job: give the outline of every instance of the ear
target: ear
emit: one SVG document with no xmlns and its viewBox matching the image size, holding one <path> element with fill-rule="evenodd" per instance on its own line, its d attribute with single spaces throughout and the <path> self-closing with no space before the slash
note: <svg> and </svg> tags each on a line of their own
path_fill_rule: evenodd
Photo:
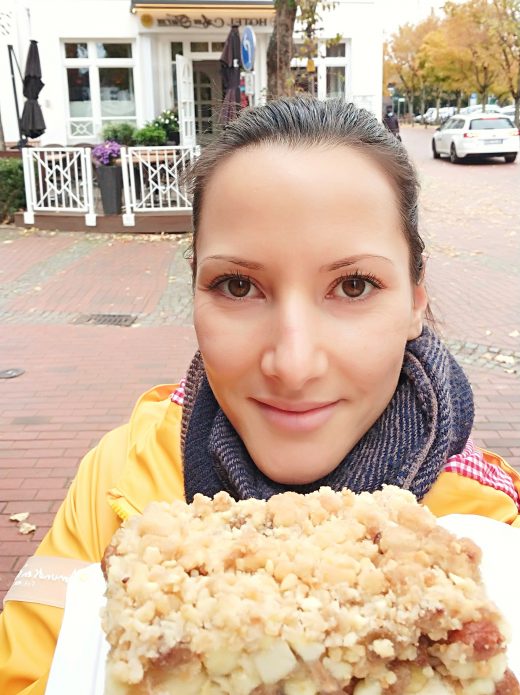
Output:
<svg viewBox="0 0 520 695">
<path fill-rule="evenodd" d="M 422 332 L 424 320 L 424 317 L 428 303 L 428 298 L 423 278 L 418 284 L 413 286 L 413 304 L 411 312 L 411 317 L 408 335 L 408 340 L 414 339 L 420 336 Z"/>
</svg>

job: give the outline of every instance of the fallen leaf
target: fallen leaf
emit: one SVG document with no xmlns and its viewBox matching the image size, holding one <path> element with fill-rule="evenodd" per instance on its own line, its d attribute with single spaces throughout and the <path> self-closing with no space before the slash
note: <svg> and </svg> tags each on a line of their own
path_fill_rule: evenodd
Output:
<svg viewBox="0 0 520 695">
<path fill-rule="evenodd" d="M 25 522 L 22 522 L 19 526 L 19 533 L 25 535 L 27 535 L 36 531 L 36 525 Z"/>
<path fill-rule="evenodd" d="M 490 330 L 486 330 L 485 333 L 486 336 L 488 336 L 492 334 L 492 331 Z"/>
<path fill-rule="evenodd" d="M 19 522 L 24 522 L 29 516 L 29 512 L 19 512 L 21 513 L 15 513 L 8 518 L 12 521 Z"/>
<path fill-rule="evenodd" d="M 500 363 L 512 366 L 516 363 L 514 358 L 510 356 L 503 355 L 497 354 L 494 360 Z"/>
<path fill-rule="evenodd" d="M 508 334 L 510 338 L 511 337 L 516 338 L 520 336 L 520 332 L 516 329 L 514 330 Z"/>
</svg>

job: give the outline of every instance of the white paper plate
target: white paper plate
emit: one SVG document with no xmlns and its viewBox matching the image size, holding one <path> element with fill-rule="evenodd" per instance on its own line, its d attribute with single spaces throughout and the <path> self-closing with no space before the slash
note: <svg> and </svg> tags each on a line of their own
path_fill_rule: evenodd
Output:
<svg viewBox="0 0 520 695">
<path fill-rule="evenodd" d="M 103 695 L 105 663 L 108 646 L 100 624 L 99 614 L 104 602 L 105 583 L 99 564 L 93 564 L 77 572 L 69 581 L 63 622 L 56 648 L 45 695 L 62 695 L 67 692 L 79 695 Z M 520 594 L 518 577 L 516 569 L 520 548 L 520 530 L 487 518 L 471 515 L 449 515 L 438 520 L 441 525 L 456 535 L 469 537 L 481 547 L 483 552 L 482 569 L 483 578 L 489 595 L 507 618 L 513 630 L 513 639 L 508 652 L 510 668 L 520 680 Z"/>
</svg>

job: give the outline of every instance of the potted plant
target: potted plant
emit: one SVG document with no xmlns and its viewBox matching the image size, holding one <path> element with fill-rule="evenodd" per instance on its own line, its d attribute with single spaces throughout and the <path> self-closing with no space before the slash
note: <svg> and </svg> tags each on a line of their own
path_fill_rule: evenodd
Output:
<svg viewBox="0 0 520 695">
<path fill-rule="evenodd" d="M 114 141 L 123 146 L 130 146 L 134 145 L 135 141 L 134 137 L 135 133 L 135 126 L 127 122 L 111 122 L 103 127 L 102 134 L 104 141 Z"/>
<path fill-rule="evenodd" d="M 152 123 L 160 127 L 166 131 L 167 141 L 168 144 L 179 145 L 180 139 L 178 115 L 176 111 L 170 109 L 162 112 Z"/>
<path fill-rule="evenodd" d="M 134 137 L 137 145 L 146 146 L 161 146 L 166 144 L 167 136 L 165 129 L 152 123 L 150 123 L 135 132 Z"/>
<path fill-rule="evenodd" d="M 108 140 L 92 149 L 92 156 L 100 189 L 104 214 L 121 214 L 121 202 L 123 183 L 121 166 L 115 165 L 120 156 L 121 146 L 116 142 Z"/>
</svg>

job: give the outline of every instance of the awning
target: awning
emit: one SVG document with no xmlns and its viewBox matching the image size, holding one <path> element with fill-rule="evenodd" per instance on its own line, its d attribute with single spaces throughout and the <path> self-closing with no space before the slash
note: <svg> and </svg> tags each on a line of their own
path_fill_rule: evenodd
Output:
<svg viewBox="0 0 520 695">
<path fill-rule="evenodd" d="M 131 11 L 142 10 L 195 10 L 274 10 L 274 0 L 177 0 L 131 0 Z"/>
</svg>

